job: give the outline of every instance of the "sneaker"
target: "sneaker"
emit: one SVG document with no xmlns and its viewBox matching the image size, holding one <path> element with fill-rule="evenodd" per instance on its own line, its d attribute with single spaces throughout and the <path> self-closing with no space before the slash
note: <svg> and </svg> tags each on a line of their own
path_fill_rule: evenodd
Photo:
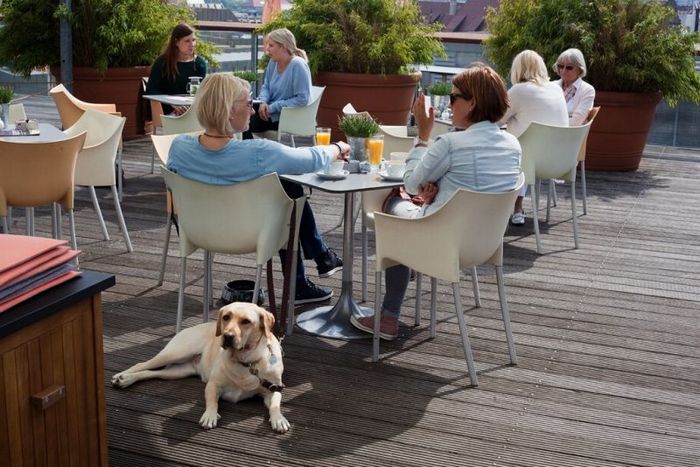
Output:
<svg viewBox="0 0 700 467">
<path fill-rule="evenodd" d="M 523 211 L 517 211 L 519 212 L 514 212 L 511 217 L 511 224 L 514 225 L 520 226 L 525 224 L 525 215 Z"/>
<path fill-rule="evenodd" d="M 390 341 L 396 339 L 398 336 L 399 323 L 398 318 L 390 317 L 381 317 L 380 324 L 380 330 L 379 334 L 381 339 Z M 355 315 L 351 315 L 350 322 L 357 328 L 368 333 L 373 334 L 374 332 L 374 316 L 360 317 L 356 317 Z"/>
<path fill-rule="evenodd" d="M 326 252 L 315 259 L 319 277 L 324 278 L 329 277 L 335 273 L 342 270 L 343 266 L 342 260 L 337 255 L 334 250 L 329 248 Z"/>
<path fill-rule="evenodd" d="M 295 293 L 294 305 L 299 305 L 323 301 L 330 299 L 333 295 L 332 289 L 325 287 L 316 286 L 314 283 L 307 279 L 304 283 L 300 285 L 298 283 Z"/>
</svg>

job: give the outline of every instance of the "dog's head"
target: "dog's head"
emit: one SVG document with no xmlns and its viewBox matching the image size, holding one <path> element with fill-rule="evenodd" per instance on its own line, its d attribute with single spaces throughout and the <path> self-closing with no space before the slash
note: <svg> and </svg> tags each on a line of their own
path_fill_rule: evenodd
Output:
<svg viewBox="0 0 700 467">
<path fill-rule="evenodd" d="M 235 302 L 221 308 L 219 312 L 216 330 L 216 337 L 222 336 L 222 348 L 233 348 L 237 350 L 243 350 L 246 346 L 256 344 L 262 336 L 268 339 L 272 337 L 272 330 L 274 325 L 275 319 L 273 314 L 254 304 L 243 302 Z"/>
</svg>

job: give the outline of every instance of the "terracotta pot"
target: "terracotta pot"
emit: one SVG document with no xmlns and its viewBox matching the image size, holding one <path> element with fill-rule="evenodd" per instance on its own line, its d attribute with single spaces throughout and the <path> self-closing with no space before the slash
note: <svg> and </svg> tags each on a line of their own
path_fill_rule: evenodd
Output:
<svg viewBox="0 0 700 467">
<path fill-rule="evenodd" d="M 338 118 L 343 116 L 342 109 L 347 103 L 351 103 L 357 111 L 368 111 L 380 124 L 391 125 L 406 125 L 417 84 L 420 78 L 420 73 L 407 75 L 379 75 L 327 72 L 321 72 L 315 76 L 315 85 L 326 86 L 319 108 L 317 116 L 318 124 L 332 128 L 332 139 L 336 140 L 345 135 L 338 129 Z"/>
<path fill-rule="evenodd" d="M 118 68 L 109 68 L 103 73 L 93 68 L 73 67 L 74 87 L 74 93 L 78 98 L 87 102 L 102 103 L 115 103 L 117 110 L 127 119 L 124 127 L 123 136 L 125 140 L 133 139 L 143 134 L 143 119 L 141 113 L 141 100 L 142 78 L 150 75 L 150 66 L 142 66 L 140 67 Z"/>
<path fill-rule="evenodd" d="M 661 98 L 661 93 L 626 93 L 597 91 L 594 105 L 602 107 L 592 125 L 587 142 L 586 169 L 594 171 L 630 171 L 637 170 L 640 162 L 654 116 L 655 109 Z"/>
</svg>

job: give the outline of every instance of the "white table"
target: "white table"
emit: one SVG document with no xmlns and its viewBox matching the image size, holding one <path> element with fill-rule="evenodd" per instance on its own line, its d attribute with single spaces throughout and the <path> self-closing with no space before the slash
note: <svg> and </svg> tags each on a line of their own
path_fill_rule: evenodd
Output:
<svg viewBox="0 0 700 467">
<path fill-rule="evenodd" d="M 58 141 L 67 137 L 61 130 L 50 124 L 46 123 L 39 123 L 40 134 L 33 136 L 8 136 L 0 137 L 0 140 L 9 142 L 26 143 L 42 143 Z M 13 129 L 15 125 L 12 125 L 6 129 Z"/>
<path fill-rule="evenodd" d="M 361 307 L 356 303 L 352 296 L 353 290 L 352 278 L 353 260 L 353 211 L 354 197 L 352 193 L 401 186 L 403 182 L 392 182 L 384 181 L 375 173 L 368 174 L 349 174 L 346 179 L 333 181 L 325 180 L 314 174 L 292 175 L 280 175 L 281 179 L 297 183 L 326 192 L 335 193 L 341 193 L 345 194 L 344 211 L 343 257 L 342 285 L 341 293 L 335 305 L 319 307 L 302 313 L 297 317 L 296 324 L 307 332 L 325 337 L 341 339 L 351 339 L 370 338 L 370 335 L 355 328 L 350 322 L 351 315 L 366 316 L 374 313 L 373 308 Z"/>
<path fill-rule="evenodd" d="M 194 101 L 194 96 L 190 96 L 189 94 L 179 95 L 148 95 L 144 94 L 143 98 L 150 100 L 156 101 L 161 103 L 173 106 L 191 106 Z"/>
</svg>

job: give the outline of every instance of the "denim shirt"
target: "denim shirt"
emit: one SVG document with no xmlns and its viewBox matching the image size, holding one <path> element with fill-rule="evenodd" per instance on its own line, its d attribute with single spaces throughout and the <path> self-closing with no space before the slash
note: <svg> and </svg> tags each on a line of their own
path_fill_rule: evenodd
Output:
<svg viewBox="0 0 700 467">
<path fill-rule="evenodd" d="M 411 150 L 407 159 L 407 167 L 404 177 L 405 188 L 408 193 L 415 194 L 419 191 L 419 186 L 427 182 L 432 182 L 438 185 L 439 190 L 432 204 L 424 206 L 423 216 L 428 214 L 446 203 L 455 191 L 460 188 L 483 192 L 504 192 L 514 189 L 520 172 L 521 148 L 517 138 L 487 120 L 472 125 L 464 131 L 447 133 L 439 136 L 428 148 L 418 147 Z"/>
</svg>

